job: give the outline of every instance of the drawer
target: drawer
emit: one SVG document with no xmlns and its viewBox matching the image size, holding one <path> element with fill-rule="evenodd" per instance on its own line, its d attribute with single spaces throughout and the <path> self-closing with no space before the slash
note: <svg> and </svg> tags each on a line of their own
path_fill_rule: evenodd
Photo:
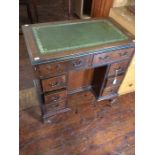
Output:
<svg viewBox="0 0 155 155">
<path fill-rule="evenodd" d="M 59 62 L 51 63 L 40 65 L 37 67 L 38 73 L 40 77 L 45 77 L 50 75 L 51 76 L 55 76 L 66 73 L 68 70 L 72 70 L 77 69 L 85 68 L 91 65 L 92 57 L 92 55 L 88 55 L 90 56 L 85 56 L 77 58 L 70 60 Z"/>
<path fill-rule="evenodd" d="M 92 57 L 92 55 L 88 55 L 90 56 L 79 57 L 81 58 L 76 58 L 72 60 L 71 59 L 68 63 L 68 69 L 71 70 L 77 69 L 86 68 L 91 65 Z"/>
<path fill-rule="evenodd" d="M 67 62 L 59 62 L 57 63 L 51 63 L 40 65 L 39 65 L 37 69 L 38 71 L 39 76 L 42 77 L 50 75 L 54 76 L 65 73 L 67 68 Z"/>
<path fill-rule="evenodd" d="M 51 104 L 49 103 L 54 104 L 52 105 L 56 107 L 59 106 L 58 102 L 64 102 L 62 101 L 66 100 L 67 95 L 67 91 L 65 90 L 61 91 L 60 91 L 53 93 L 49 93 L 51 94 L 44 95 L 44 100 L 45 104 Z"/>
<path fill-rule="evenodd" d="M 103 91 L 102 96 L 105 96 L 112 95 L 116 94 L 119 87 L 120 86 L 115 86 L 113 87 L 106 87 Z"/>
<path fill-rule="evenodd" d="M 66 106 L 67 102 L 67 91 L 65 90 L 61 90 L 63 91 L 59 91 L 52 93 L 51 93 L 44 95 L 44 99 L 45 107 L 46 112 L 51 114 L 53 115 L 58 111 L 66 108 L 67 104 Z"/>
<path fill-rule="evenodd" d="M 116 63 L 111 64 L 110 67 L 108 74 L 108 76 L 115 76 L 117 73 L 117 75 L 121 74 L 125 72 L 128 66 L 129 62 L 129 60 L 125 60 L 127 61 L 123 61 Z"/>
<path fill-rule="evenodd" d="M 115 61 L 117 61 L 130 58 L 132 55 L 134 51 L 134 49 L 132 48 L 127 48 L 129 49 L 124 49 L 110 52 L 106 53 L 103 53 L 95 55 L 93 59 L 93 64 L 94 66 L 99 65 L 101 65 L 111 63 Z"/>
<path fill-rule="evenodd" d="M 125 75 L 120 75 L 120 76 L 108 78 L 106 83 L 106 87 L 110 87 L 114 86 L 119 85 L 122 83 L 124 76 Z"/>
<path fill-rule="evenodd" d="M 42 85 L 43 92 L 46 92 L 55 90 L 60 89 L 66 87 L 66 76 L 64 75 L 56 77 L 46 79 L 41 81 Z"/>
</svg>

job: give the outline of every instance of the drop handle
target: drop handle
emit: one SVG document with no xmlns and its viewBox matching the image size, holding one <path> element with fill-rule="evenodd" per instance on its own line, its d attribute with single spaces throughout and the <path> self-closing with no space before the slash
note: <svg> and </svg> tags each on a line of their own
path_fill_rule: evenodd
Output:
<svg viewBox="0 0 155 155">
<path fill-rule="evenodd" d="M 123 71 L 122 67 L 119 67 L 119 68 L 115 70 L 115 74 L 117 77 L 118 73 L 119 73 Z"/>
<path fill-rule="evenodd" d="M 54 108 L 58 107 L 59 105 L 59 103 L 58 102 L 54 102 L 52 103 L 51 101 L 51 107 Z"/>
<path fill-rule="evenodd" d="M 61 70 L 62 68 L 60 64 L 59 64 L 55 66 L 56 71 L 57 70 Z"/>
<path fill-rule="evenodd" d="M 80 60 L 73 62 L 73 66 L 75 67 L 79 67 L 82 66 L 82 61 Z"/>
<path fill-rule="evenodd" d="M 59 85 L 59 82 L 56 82 L 48 84 L 52 87 L 55 87 Z"/>
<path fill-rule="evenodd" d="M 56 71 L 57 70 L 60 70 L 61 69 L 61 65 L 59 64 L 55 66 Z M 53 67 L 50 65 L 49 64 L 46 68 L 49 70 L 53 70 Z"/>
<path fill-rule="evenodd" d="M 118 54 L 120 55 L 118 56 L 125 57 L 123 56 L 128 56 L 128 52 L 122 52 Z"/>
<path fill-rule="evenodd" d="M 61 98 L 59 96 L 55 96 L 50 99 L 52 100 L 50 101 L 55 102 Z"/>
<path fill-rule="evenodd" d="M 105 60 L 110 59 L 110 56 L 107 56 L 103 57 L 99 57 L 100 60 Z"/>
<path fill-rule="evenodd" d="M 113 81 L 112 82 L 113 85 L 116 85 L 118 81 L 116 77 L 115 77 Z"/>
</svg>

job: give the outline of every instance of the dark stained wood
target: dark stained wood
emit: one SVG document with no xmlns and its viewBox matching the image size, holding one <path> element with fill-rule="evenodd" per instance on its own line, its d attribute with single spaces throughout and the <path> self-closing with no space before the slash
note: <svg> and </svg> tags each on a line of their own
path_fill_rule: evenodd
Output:
<svg viewBox="0 0 155 155">
<path fill-rule="evenodd" d="M 72 91 L 78 89 L 87 87 L 91 85 L 92 81 L 93 73 L 94 73 L 94 69 L 92 68 L 93 69 L 80 70 L 70 71 L 68 75 L 68 91 Z"/>
<path fill-rule="evenodd" d="M 59 75 L 65 73 L 69 70 L 75 70 L 89 67 L 91 64 L 92 59 L 92 55 L 88 55 L 90 56 L 84 56 L 77 58 L 72 59 L 67 61 L 62 61 L 51 63 L 42 64 L 37 66 L 36 67 L 37 73 L 38 71 L 38 76 L 40 76 L 40 78 L 51 77 Z"/>
<path fill-rule="evenodd" d="M 128 64 L 134 52 L 134 42 L 132 42 L 132 38 L 128 35 L 129 36 L 128 40 L 120 42 L 118 40 L 117 44 L 113 43 L 110 43 L 106 45 L 88 48 L 83 48 L 83 49 L 67 51 L 42 55 L 41 55 L 36 51 L 38 50 L 34 42 L 34 39 L 32 35 L 31 28 L 35 25 L 36 27 L 46 25 L 50 23 L 45 23 L 41 24 L 35 24 L 27 27 L 27 26 L 23 27 L 24 35 L 26 40 L 27 46 L 31 60 L 32 65 L 34 65 L 34 71 L 37 71 L 36 78 L 40 80 L 39 89 L 41 90 L 40 95 L 40 102 L 42 114 L 42 118 L 47 122 L 48 117 L 55 115 L 59 113 L 68 111 L 68 107 L 66 106 L 63 110 L 56 107 L 63 107 L 64 104 L 68 105 L 68 96 L 74 93 L 86 90 L 90 90 L 95 96 L 98 101 L 102 100 L 111 99 L 117 96 L 117 91 L 121 83 L 116 87 L 110 87 L 110 89 L 108 85 L 105 89 L 106 80 L 107 82 L 107 77 L 114 72 L 113 76 L 117 76 L 121 73 L 125 72 L 128 66 L 118 62 L 123 60 Z M 55 98 L 55 91 L 58 91 L 63 88 L 67 90 L 66 100 L 62 101 L 62 103 L 59 102 L 57 96 Z M 79 104 L 76 103 L 76 108 L 75 112 L 78 112 Z M 67 24 L 76 23 L 75 21 L 71 21 Z M 55 22 L 54 24 L 63 23 L 67 23 L 65 22 Z M 103 19 L 99 20 L 95 19 L 93 20 L 102 21 Z M 46 105 L 44 104 L 51 102 L 53 102 Z M 79 55 L 78 51 L 82 51 Z M 95 100 L 91 102 L 93 102 L 95 106 Z M 114 67 L 119 65 L 119 68 Z M 50 92 L 51 95 L 47 97 Z M 115 62 L 115 65 L 111 64 Z M 81 22 L 80 20 L 76 22 Z"/>
<path fill-rule="evenodd" d="M 45 95 L 44 96 L 45 104 L 53 103 L 58 102 L 64 101 L 67 97 L 67 91 L 65 90 L 61 90 L 53 93 L 49 93 Z"/>
<path fill-rule="evenodd" d="M 115 76 L 117 71 L 117 74 L 125 73 L 126 70 L 130 61 L 130 59 L 127 60 L 123 61 L 111 64 L 110 67 L 108 74 L 108 76 Z"/>
<path fill-rule="evenodd" d="M 107 64 L 107 62 L 111 62 L 115 60 L 112 58 L 113 54 L 113 52 L 109 52 L 111 53 L 104 53 L 95 55 L 93 61 L 93 65 L 96 65 L 94 66 L 98 65 Z"/>
<path fill-rule="evenodd" d="M 51 77 L 54 76 L 65 73 L 67 69 L 67 62 L 57 62 L 53 63 L 50 63 L 37 66 L 38 75 L 41 77 L 45 77 L 50 75 Z"/>
<path fill-rule="evenodd" d="M 125 41 L 121 41 L 114 43 L 108 43 L 108 44 L 91 47 L 72 50 L 65 51 L 53 53 L 54 54 L 44 54 L 46 55 L 39 54 L 39 52 L 32 34 L 31 29 L 34 26 L 38 27 L 40 26 L 52 24 L 58 24 L 67 23 L 69 22 L 68 21 L 55 22 L 43 23 L 35 24 L 27 26 L 22 26 L 25 40 L 29 54 L 31 61 L 32 64 L 36 63 L 37 64 L 46 63 L 50 61 L 56 61 L 57 59 L 66 60 L 66 55 L 68 60 L 69 56 L 71 58 L 75 58 L 74 54 L 78 55 L 79 54 L 87 55 L 96 53 L 95 52 L 96 50 L 97 54 L 99 51 L 97 50 L 112 48 L 116 49 L 115 48 L 121 45 L 122 46 L 134 47 L 132 42 L 133 38 L 133 35 L 128 32 L 122 27 L 113 20 L 110 18 L 106 18 L 109 20 L 115 25 L 124 33 L 128 36 L 129 36 L 129 39 Z M 71 20 L 69 21 L 71 23 L 75 23 L 84 21 L 85 20 Z M 102 20 L 104 19 L 87 19 L 86 21 Z M 38 59 L 39 56 L 39 61 Z"/>
<path fill-rule="evenodd" d="M 114 86 L 110 87 L 106 87 L 103 91 L 102 96 L 106 96 L 116 94 L 119 87 L 120 86 Z"/>
<path fill-rule="evenodd" d="M 127 48 L 129 49 L 125 49 L 113 51 L 111 52 L 98 54 L 94 56 L 93 63 L 94 66 L 101 65 L 114 62 L 115 61 L 119 61 L 125 59 L 129 59 L 133 54 L 133 50 L 135 49 L 131 48 Z"/>
<path fill-rule="evenodd" d="M 55 90 L 60 89 L 66 87 L 67 83 L 66 80 L 66 76 L 64 75 L 56 77 L 55 77 L 42 80 L 42 87 L 44 92 L 46 92 Z"/>
<path fill-rule="evenodd" d="M 74 59 L 68 62 L 68 70 L 73 70 L 86 68 L 90 66 L 91 66 L 92 59 L 92 55 L 87 55 L 89 56 L 82 56 L 78 58 L 74 58 Z"/>
<path fill-rule="evenodd" d="M 38 106 L 36 106 L 20 111 L 20 155 L 35 155 L 37 154 L 42 155 L 81 155 L 113 155 L 119 154 L 130 155 L 134 155 L 134 118 L 134 93 L 129 94 L 122 96 L 118 98 L 118 104 L 116 104 L 111 107 L 107 106 L 110 103 L 106 101 L 102 101 L 94 107 L 92 103 L 94 96 L 89 92 L 75 94 L 69 97 L 69 107 L 74 109 L 76 103 L 80 104 L 80 109 L 78 115 L 72 112 L 68 112 L 54 116 L 50 119 L 52 123 L 48 124 L 42 124 L 40 120 L 40 110 Z"/>
<path fill-rule="evenodd" d="M 120 85 L 124 77 L 124 75 L 119 75 L 121 76 L 112 77 L 108 78 L 106 82 L 105 87 L 111 87 L 116 85 Z"/>
</svg>

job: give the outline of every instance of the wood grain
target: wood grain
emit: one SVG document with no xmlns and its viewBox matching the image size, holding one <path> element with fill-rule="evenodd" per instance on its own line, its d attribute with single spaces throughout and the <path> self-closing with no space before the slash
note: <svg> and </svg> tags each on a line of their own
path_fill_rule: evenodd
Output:
<svg viewBox="0 0 155 155">
<path fill-rule="evenodd" d="M 66 76 L 64 75 L 60 76 L 55 77 L 42 80 L 42 84 L 43 92 L 46 92 L 55 90 L 60 89 L 66 87 L 67 83 L 66 80 Z"/>
<path fill-rule="evenodd" d="M 99 17 L 108 17 L 111 6 L 112 8 L 113 0 L 93 0 L 92 6 L 93 4 L 92 8 L 92 12 L 91 16 L 94 18 Z"/>
<path fill-rule="evenodd" d="M 69 97 L 69 107 L 74 109 L 76 103 L 80 104 L 80 108 L 78 114 L 71 112 L 60 114 L 51 118 L 51 124 L 42 124 L 40 120 L 40 110 L 38 106 L 32 107 L 24 110 L 20 112 L 20 155 L 79 155 L 104 155 L 117 154 L 134 155 L 134 93 L 129 94 L 119 97 L 119 103 L 111 107 L 107 106 L 109 102 L 103 101 L 99 102 L 95 108 L 92 104 L 93 96 L 90 92 L 86 92 L 82 93 L 78 93 Z"/>
<path fill-rule="evenodd" d="M 92 69 L 80 70 L 70 71 L 68 75 L 68 91 L 70 91 L 85 87 L 90 86 L 91 84 L 94 70 L 92 67 Z"/>
</svg>

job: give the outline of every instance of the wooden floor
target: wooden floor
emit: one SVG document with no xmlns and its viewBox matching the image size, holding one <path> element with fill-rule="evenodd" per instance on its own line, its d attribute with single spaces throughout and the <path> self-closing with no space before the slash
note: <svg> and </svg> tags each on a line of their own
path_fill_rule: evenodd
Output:
<svg viewBox="0 0 155 155">
<path fill-rule="evenodd" d="M 108 101 L 100 101 L 94 108 L 92 101 L 94 98 L 92 94 L 88 90 L 88 92 L 79 93 L 70 97 L 69 100 L 69 107 L 73 110 L 64 114 L 60 114 L 51 118 L 51 124 L 43 124 L 40 119 L 40 110 L 38 105 L 32 106 L 28 108 L 24 109 L 20 111 L 20 155 L 134 155 L 134 93 L 132 93 L 119 97 L 118 103 L 112 106 L 113 107 L 108 106 Z M 80 104 L 78 111 L 78 115 L 74 113 L 75 107 L 76 104 Z"/>
<path fill-rule="evenodd" d="M 51 118 L 51 124 L 43 124 L 40 119 L 40 111 L 32 81 L 33 79 L 33 74 L 32 69 L 27 52 L 24 40 L 22 35 L 20 35 L 20 50 L 19 48 L 20 56 L 20 65 L 19 69 L 20 73 L 20 139 L 20 155 L 134 155 L 134 92 L 120 97 L 119 99 L 119 103 L 111 107 L 108 106 L 108 102 L 99 102 L 96 107 L 93 106 L 92 101 L 94 98 L 90 92 L 81 93 L 71 96 L 69 100 L 69 107 L 73 110 L 69 112 Z M 39 18 L 39 22 L 45 22 L 63 20 L 68 20 L 67 11 L 67 4 L 68 0 L 43 0 L 45 1 L 38 0 L 38 6 L 37 4 Z M 22 6 L 19 11 L 20 15 L 20 24 L 25 24 L 29 23 L 26 12 L 26 8 Z M 80 104 L 78 109 L 79 113 L 77 114 L 74 113 L 77 104 Z"/>
</svg>

